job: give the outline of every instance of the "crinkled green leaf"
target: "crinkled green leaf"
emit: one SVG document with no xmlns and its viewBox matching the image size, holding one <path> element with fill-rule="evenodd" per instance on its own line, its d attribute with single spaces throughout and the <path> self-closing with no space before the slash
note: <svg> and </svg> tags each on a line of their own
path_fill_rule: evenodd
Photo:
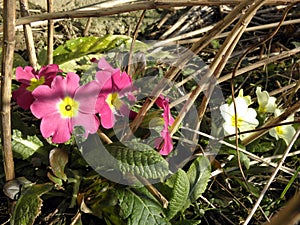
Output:
<svg viewBox="0 0 300 225">
<path fill-rule="evenodd" d="M 201 156 L 194 160 L 189 169 L 187 173 L 188 178 L 190 183 L 190 190 L 189 197 L 190 203 L 191 203 L 197 200 L 205 190 L 207 186 L 209 179 L 211 171 L 211 168 L 209 160 L 205 157 Z"/>
<path fill-rule="evenodd" d="M 134 143 L 126 142 L 126 146 L 120 143 L 115 143 L 107 145 L 107 149 L 114 158 L 118 159 L 118 166 L 120 170 L 123 174 L 130 173 L 134 175 L 138 175 L 148 179 L 153 179 L 164 178 L 169 172 L 168 162 L 156 151 L 152 148 L 147 145 L 140 143 Z"/>
<path fill-rule="evenodd" d="M 146 191 L 145 188 L 140 188 L 135 191 L 128 189 L 121 189 L 117 190 L 118 200 L 119 198 L 119 203 L 121 211 L 121 217 L 127 220 L 127 225 L 166 225 L 170 224 L 164 217 L 163 219 L 162 213 L 163 209 L 159 202 L 147 193 L 147 189 Z"/>
<path fill-rule="evenodd" d="M 88 37 L 83 37 L 72 39 L 68 41 L 64 44 L 59 46 L 55 49 L 53 53 L 54 59 L 54 63 L 59 64 L 78 58 L 88 54 L 107 51 L 119 46 L 124 43 L 128 40 L 130 40 L 130 37 L 123 35 L 107 35 L 103 37 L 96 37 L 92 36 Z"/>
<path fill-rule="evenodd" d="M 168 205 L 167 212 L 166 214 L 168 219 L 172 219 L 180 210 L 182 210 L 187 201 L 190 188 L 190 185 L 189 180 L 186 173 L 181 169 L 179 169 L 176 174 L 175 174 L 171 177 L 175 177 L 175 179 L 172 191 L 172 195 Z"/>
<path fill-rule="evenodd" d="M 28 187 L 21 195 L 16 204 L 12 215 L 11 222 L 10 224 L 17 225 L 29 225 L 34 224 L 36 217 L 40 214 L 42 205 L 42 201 L 40 197 L 40 196 L 49 191 L 50 191 L 53 186 L 52 184 L 48 183 L 44 184 L 38 184 L 31 186 Z"/>
<path fill-rule="evenodd" d="M 52 171 L 55 176 L 65 181 L 67 180 L 67 177 L 64 171 L 65 167 L 68 162 L 68 153 L 64 150 L 60 148 L 55 148 L 51 150 L 49 154 L 49 160 Z"/>
<path fill-rule="evenodd" d="M 28 136 L 25 138 L 22 137 L 22 135 L 21 131 L 14 129 L 13 128 L 12 141 L 12 148 L 14 152 L 15 152 L 23 158 L 21 159 L 26 159 L 35 153 L 39 148 L 43 146 L 43 144 L 36 135 L 32 136 Z"/>
</svg>

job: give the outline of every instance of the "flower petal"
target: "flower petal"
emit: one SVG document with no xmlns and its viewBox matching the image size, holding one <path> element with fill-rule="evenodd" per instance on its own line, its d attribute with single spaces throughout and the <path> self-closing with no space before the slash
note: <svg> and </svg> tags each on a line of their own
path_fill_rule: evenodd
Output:
<svg viewBox="0 0 300 225">
<path fill-rule="evenodd" d="M 47 138 L 52 136 L 52 142 L 57 143 L 63 143 L 69 140 L 71 136 L 72 129 L 71 124 L 69 119 L 62 119 L 58 113 L 54 113 L 54 114 L 46 116 L 47 117 L 42 118 L 40 129 L 43 136 L 43 137 Z"/>
<path fill-rule="evenodd" d="M 101 124 L 104 128 L 109 129 L 113 127 L 115 119 L 114 120 L 114 115 L 112 110 L 107 103 L 105 103 L 101 106 L 100 110 L 98 110 L 100 118 L 101 118 Z"/>
<path fill-rule="evenodd" d="M 78 75 L 74 73 L 71 72 L 67 74 L 65 78 L 64 78 L 61 76 L 56 76 L 53 80 L 51 84 L 51 87 L 53 95 L 51 96 L 55 97 L 53 98 L 58 97 L 62 99 L 67 96 L 72 97 L 72 99 L 74 95 L 76 90 L 79 86 L 79 81 L 80 79 Z"/>
<path fill-rule="evenodd" d="M 244 120 L 241 122 L 241 126 L 240 129 L 242 129 L 242 127 L 249 127 L 250 125 L 251 129 L 253 127 L 255 128 L 257 125 L 258 127 L 259 121 L 256 119 L 257 113 L 254 109 L 250 108 L 248 108 L 247 112 L 245 114 L 241 115 L 241 118 Z"/>
<path fill-rule="evenodd" d="M 291 141 L 296 132 L 293 126 L 291 125 L 284 125 L 286 126 L 282 126 L 282 128 L 283 132 L 280 134 L 277 135 L 284 140 L 286 144 L 286 145 L 290 145 L 289 144 Z"/>
<path fill-rule="evenodd" d="M 43 83 L 50 86 L 52 81 L 56 77 L 57 73 L 62 72 L 59 68 L 59 66 L 55 64 L 48 64 L 50 65 L 43 66 L 40 70 L 38 74 L 38 77 L 44 76 L 45 78 L 45 83 Z"/>
<path fill-rule="evenodd" d="M 111 75 L 113 73 L 117 70 L 119 69 L 115 69 L 104 59 L 106 58 L 101 58 L 98 62 L 98 68 L 103 71 L 107 71 L 110 72 Z"/>
<path fill-rule="evenodd" d="M 119 70 L 119 72 L 117 72 L 112 75 L 112 79 L 116 89 L 115 91 L 121 92 L 125 92 L 129 91 L 129 89 L 132 85 L 132 81 L 130 76 L 125 72 L 122 72 L 122 74 Z"/>
<path fill-rule="evenodd" d="M 277 140 L 279 139 L 279 138 L 275 129 L 276 128 L 271 128 L 273 129 L 269 130 L 269 134 Z"/>
<path fill-rule="evenodd" d="M 263 108 L 267 105 L 269 97 L 269 94 L 265 91 L 262 92 L 261 89 L 261 87 L 257 87 L 256 92 L 257 98 L 259 105 Z"/>
<path fill-rule="evenodd" d="M 236 99 L 235 97 L 236 108 L 236 112 L 239 117 L 242 116 L 246 114 L 248 110 L 248 105 L 245 99 L 241 97 L 237 97 Z M 229 111 L 231 115 L 234 115 L 235 113 L 234 109 L 234 105 L 232 102 L 229 107 Z"/>
<path fill-rule="evenodd" d="M 58 111 L 57 107 L 57 103 L 62 99 L 55 95 L 55 93 L 49 86 L 45 85 L 40 85 L 42 86 L 37 87 L 32 93 L 36 100 L 31 104 L 30 108 L 32 113 L 35 117 L 40 118 L 47 116 L 48 114 L 52 114 Z"/>
<path fill-rule="evenodd" d="M 95 107 L 96 109 L 97 96 L 98 98 L 99 92 L 99 86 L 95 80 L 84 85 L 79 87 L 76 91 L 74 97 L 75 101 L 77 101 L 80 103 L 79 106 L 79 111 L 83 113 L 90 114 L 95 114 L 96 112 Z"/>
<path fill-rule="evenodd" d="M 169 132 L 170 131 L 164 130 L 161 133 L 161 137 L 157 138 L 154 142 L 155 147 L 158 149 L 160 149 L 159 153 L 162 155 L 167 155 L 173 150 L 173 146 L 172 139 Z M 163 144 L 161 143 L 163 142 Z M 162 144 L 162 147 L 161 145 Z"/>
<path fill-rule="evenodd" d="M 72 124 L 73 128 L 76 126 L 80 126 L 84 127 L 85 131 L 85 137 L 89 136 L 88 135 L 88 134 L 92 134 L 96 133 L 99 127 L 100 123 L 98 119 L 95 115 L 89 114 L 85 114 L 81 113 L 76 117 L 72 118 Z"/>
<path fill-rule="evenodd" d="M 27 66 L 23 69 L 22 67 L 17 67 L 16 70 L 16 80 L 29 86 L 30 85 L 30 81 L 31 79 L 36 77 L 36 73 L 32 66 Z"/>
<path fill-rule="evenodd" d="M 231 122 L 230 124 L 225 122 L 226 123 L 223 123 L 224 134 L 226 135 L 230 135 L 235 134 L 235 127 L 231 125 Z"/>
<path fill-rule="evenodd" d="M 96 81 L 97 81 L 99 85 L 99 89 L 101 93 L 107 93 L 105 94 L 112 93 L 113 86 L 112 82 L 111 73 L 106 71 L 98 71 L 96 74 Z"/>
<path fill-rule="evenodd" d="M 231 124 L 232 115 L 231 115 L 229 110 L 229 106 L 228 104 L 224 104 L 220 106 L 220 111 L 222 116 L 224 120 L 230 122 Z"/>
<path fill-rule="evenodd" d="M 12 96 L 15 101 L 16 101 L 19 106 L 25 110 L 28 110 L 33 102 L 34 100 L 34 96 L 33 98 L 32 93 L 27 90 L 26 89 L 27 85 L 23 84 L 21 84 L 21 85 L 17 90 L 13 91 Z"/>
</svg>

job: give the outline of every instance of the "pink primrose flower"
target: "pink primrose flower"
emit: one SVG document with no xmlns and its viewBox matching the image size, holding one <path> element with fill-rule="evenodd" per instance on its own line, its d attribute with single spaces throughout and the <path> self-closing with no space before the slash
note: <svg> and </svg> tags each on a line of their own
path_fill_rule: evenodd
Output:
<svg viewBox="0 0 300 225">
<path fill-rule="evenodd" d="M 43 66 L 38 72 L 34 70 L 32 66 L 27 66 L 23 69 L 22 67 L 17 67 L 16 70 L 16 80 L 20 82 L 21 82 L 21 84 L 19 88 L 12 93 L 12 96 L 19 106 L 26 110 L 30 108 L 30 106 L 34 100 L 34 98 L 32 95 L 32 91 L 37 87 L 44 84 L 50 86 L 52 81 L 57 74 L 57 73 L 61 72 L 57 64 L 51 64 L 49 65 Z"/>
<path fill-rule="evenodd" d="M 171 138 L 168 127 L 172 125 L 174 121 L 174 118 L 171 116 L 169 104 L 169 99 L 167 98 L 165 98 L 161 95 L 160 95 L 155 102 L 157 106 L 163 109 L 163 115 L 162 113 L 165 122 L 163 128 L 163 129 L 161 132 L 161 137 L 156 139 L 154 144 L 157 149 L 160 149 L 159 153 L 162 155 L 168 155 L 173 149 L 172 139 Z"/>
<path fill-rule="evenodd" d="M 96 110 L 99 114 L 101 121 L 102 126 L 107 129 L 112 128 L 115 122 L 115 114 L 120 115 L 129 115 L 130 111 L 126 103 L 120 99 L 127 96 L 130 101 L 135 99 L 131 93 L 132 85 L 132 80 L 130 76 L 126 72 L 122 72 L 118 69 L 113 68 L 103 57 L 98 62 L 98 66 L 99 70 L 96 74 L 96 79 L 99 85 L 100 91 L 97 101 L 96 106 Z"/>
<path fill-rule="evenodd" d="M 99 90 L 97 82 L 93 81 L 79 87 L 79 81 L 80 79 L 78 75 L 74 73 L 68 73 L 64 79 L 62 76 L 55 77 L 50 87 L 46 85 L 42 85 L 36 88 L 32 93 L 35 99 L 30 108 L 34 116 L 41 119 L 40 130 L 44 138 L 52 137 L 52 141 L 55 143 L 63 143 L 69 140 L 75 126 L 82 126 L 85 130 L 85 136 L 87 137 L 89 133 L 96 133 L 100 124 L 98 119 L 95 114 L 95 106 Z"/>
</svg>

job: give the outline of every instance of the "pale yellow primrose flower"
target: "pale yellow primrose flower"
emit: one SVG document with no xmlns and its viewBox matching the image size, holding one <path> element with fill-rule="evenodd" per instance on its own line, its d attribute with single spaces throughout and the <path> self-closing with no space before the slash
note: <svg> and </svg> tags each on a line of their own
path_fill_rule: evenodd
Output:
<svg viewBox="0 0 300 225">
<path fill-rule="evenodd" d="M 247 100 L 243 97 L 237 97 L 236 99 L 235 97 L 237 116 L 237 127 L 239 131 L 242 131 L 251 130 L 258 126 L 259 122 L 256 118 L 257 114 L 255 110 L 251 108 L 248 108 L 248 104 Z M 226 104 L 221 105 L 220 108 L 221 114 L 225 121 L 223 124 L 224 131 L 225 135 L 230 135 L 235 134 L 235 118 L 234 105 L 232 102 L 230 105 Z M 241 140 L 242 140 L 248 135 L 244 134 L 239 136 Z"/>
<path fill-rule="evenodd" d="M 291 141 L 296 132 L 293 126 L 291 125 L 284 125 L 282 126 L 278 126 L 274 128 L 272 128 L 269 132 L 270 135 L 272 136 L 277 140 L 280 138 L 284 140 L 287 146 Z M 275 109 L 274 114 L 276 117 L 280 115 L 283 111 L 279 109 Z M 293 115 L 289 117 L 288 116 L 287 120 L 283 121 L 284 122 L 290 122 L 294 120 L 294 116 Z"/>
<path fill-rule="evenodd" d="M 238 97 L 239 97 L 243 98 L 246 102 L 248 106 L 252 104 L 253 103 L 251 99 L 251 96 L 248 95 L 246 96 L 243 95 L 243 89 L 240 89 L 239 94 L 238 92 Z"/>
<path fill-rule="evenodd" d="M 262 113 L 268 112 L 269 113 L 273 113 L 277 107 L 276 102 L 276 98 L 274 97 L 270 97 L 268 92 L 266 91 L 261 92 L 261 87 L 257 87 L 256 92 L 257 97 L 259 106 L 258 111 Z"/>
</svg>

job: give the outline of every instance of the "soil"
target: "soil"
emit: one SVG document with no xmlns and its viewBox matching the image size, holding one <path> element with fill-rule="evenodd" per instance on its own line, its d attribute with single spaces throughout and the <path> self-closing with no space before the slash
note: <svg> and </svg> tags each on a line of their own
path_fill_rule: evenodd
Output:
<svg viewBox="0 0 300 225">
<path fill-rule="evenodd" d="M 103 36 L 107 34 L 119 34 L 131 36 L 140 17 L 141 11 L 126 13 L 115 15 L 98 18 L 91 18 L 91 25 L 88 32 L 88 35 L 99 36 Z M 65 41 L 72 38 L 82 36 L 88 20 L 88 18 L 81 18 L 79 19 L 69 19 L 57 21 L 55 22 L 54 47 L 61 44 Z M 80 9 L 84 8 L 95 9 L 96 5 L 102 2 L 106 2 L 108 1 L 90 0 L 83 1 L 79 0 L 62 0 L 60 1 L 54 1 L 54 12 Z M 36 26 L 32 23 L 32 29 L 37 52 L 46 46 L 47 40 L 47 22 L 42 22 Z M 140 29 L 140 34 L 144 34 L 146 30 L 151 27 L 160 20 L 163 15 L 161 11 L 157 10 L 148 10 L 146 14 Z M 42 0 L 29 0 L 29 8 L 30 14 L 39 14 L 47 11 L 46 1 Z M 16 41 L 16 51 L 23 53 L 26 49 L 25 40 L 23 33 L 22 26 L 17 28 Z M 17 0 L 17 8 L 18 12 L 17 16 L 19 17 L 19 3 Z M 0 0 L 0 5 L 3 5 L 3 0 Z M 26 55 L 21 54 L 26 57 Z"/>
</svg>

